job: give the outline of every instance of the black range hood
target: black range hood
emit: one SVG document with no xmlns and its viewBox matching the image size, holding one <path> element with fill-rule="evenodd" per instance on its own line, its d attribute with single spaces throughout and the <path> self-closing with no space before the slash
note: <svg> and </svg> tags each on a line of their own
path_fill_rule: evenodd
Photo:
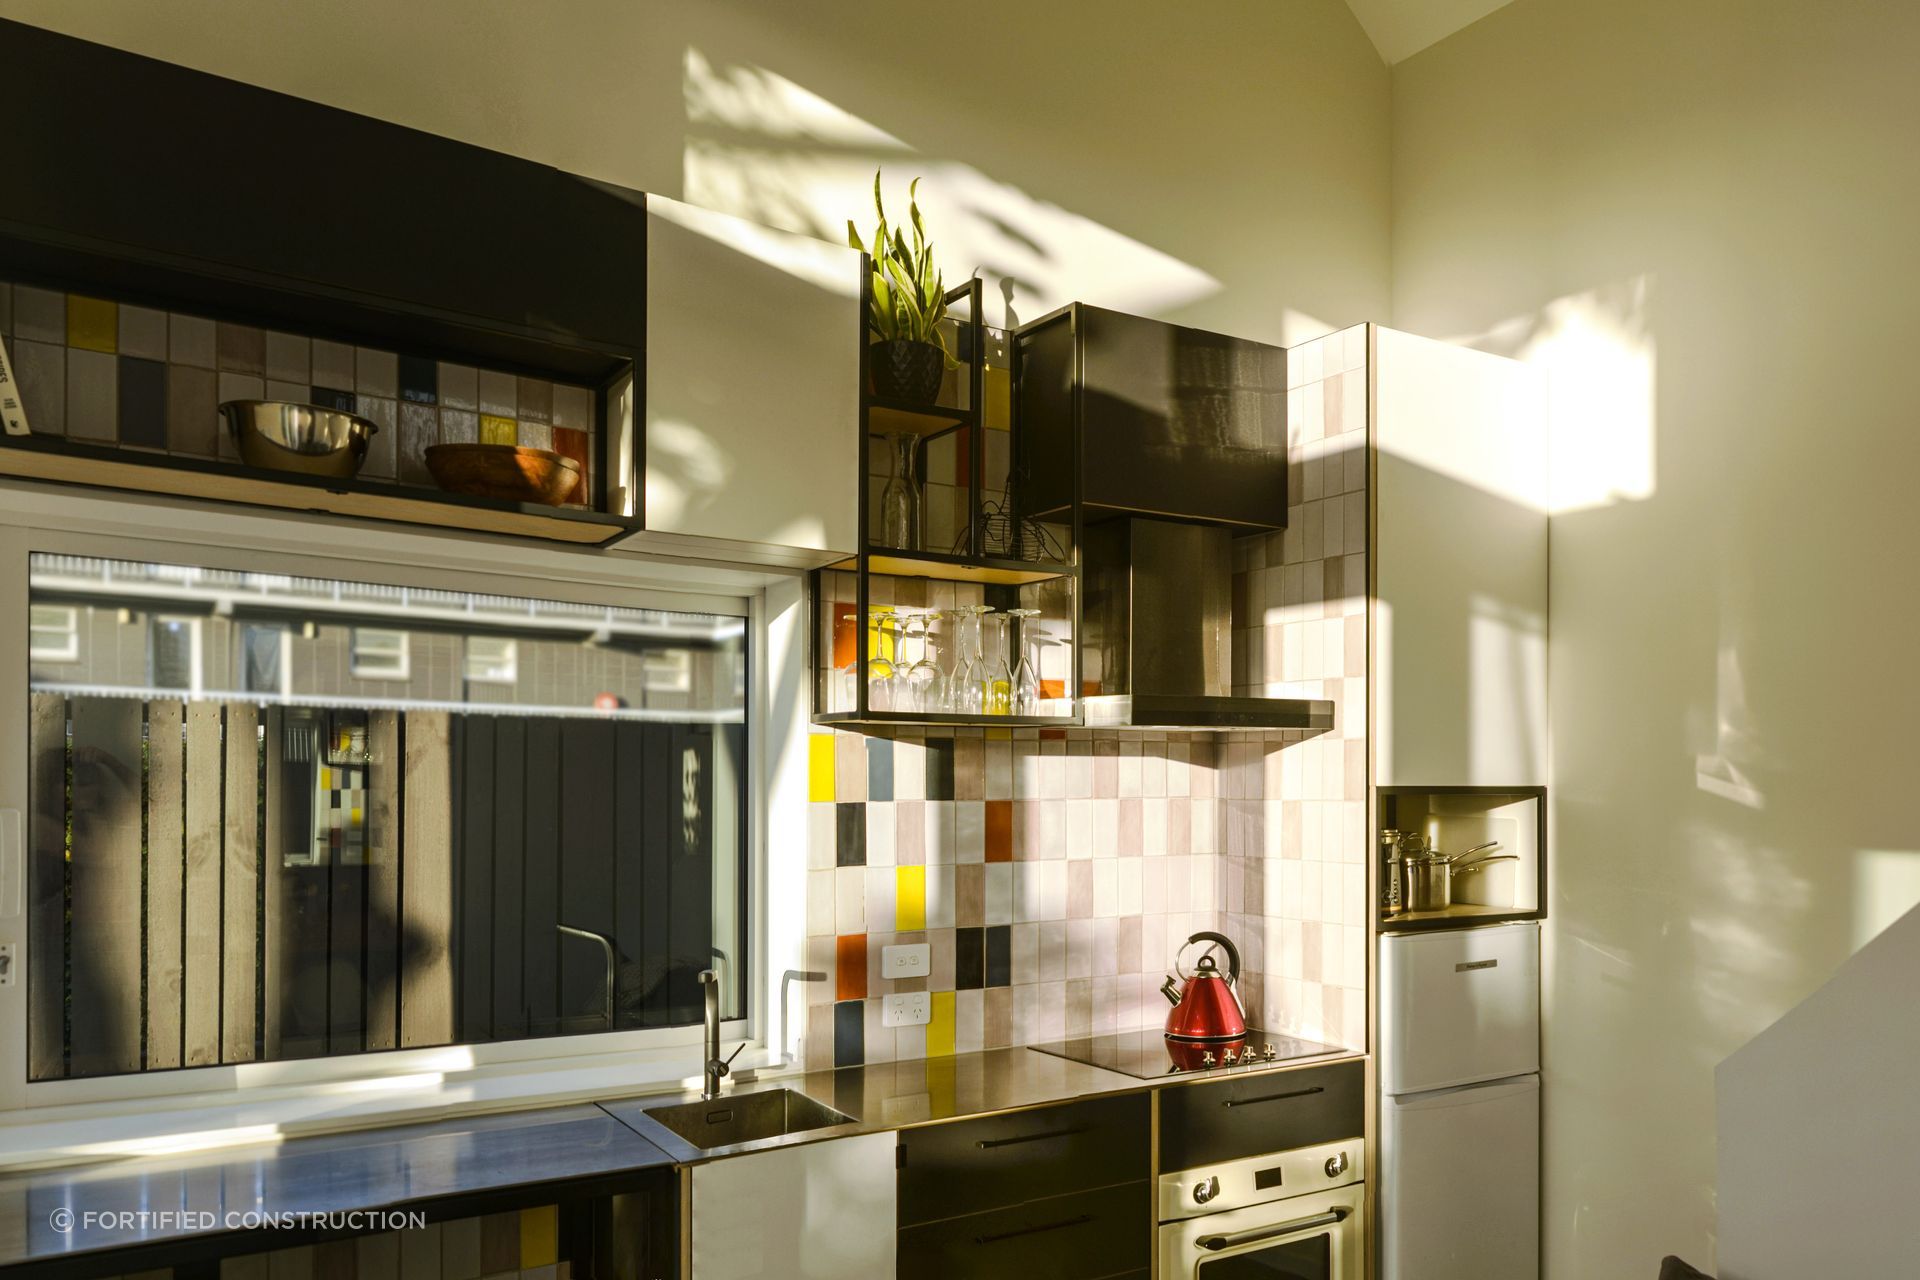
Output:
<svg viewBox="0 0 1920 1280">
<path fill-rule="evenodd" d="M 1332 701 L 1233 695 L 1232 539 L 1282 529 L 1287 513 L 1286 349 L 1076 303 L 1022 327 L 1014 337 L 1017 437 L 1026 513 L 1037 517 L 1069 508 L 1077 494 L 1085 523 L 1081 533 L 1083 704 L 1087 727 L 1214 731 L 1255 730 L 1298 742 L 1333 728 Z"/>
</svg>

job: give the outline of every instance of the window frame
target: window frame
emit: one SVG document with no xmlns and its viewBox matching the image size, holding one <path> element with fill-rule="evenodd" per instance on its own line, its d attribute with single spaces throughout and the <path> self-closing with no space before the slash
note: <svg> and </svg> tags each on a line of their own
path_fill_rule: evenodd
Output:
<svg viewBox="0 0 1920 1280">
<path fill-rule="evenodd" d="M 353 626 L 351 630 L 349 649 L 349 674 L 353 679 L 400 682 L 411 680 L 411 632 L 389 628 Z M 367 659 L 378 656 L 397 659 L 389 668 L 368 665 Z M 381 637 L 395 642 L 389 650 L 382 645 L 363 645 L 363 638 Z"/>
<path fill-rule="evenodd" d="M 493 685 L 514 685 L 518 683 L 518 641 L 510 638 L 477 636 L 467 636 L 463 645 L 462 656 L 462 673 L 464 682 Z M 504 656 L 496 665 L 480 674 L 475 674 L 475 655 L 472 649 L 477 642 L 496 643 L 504 647 Z"/>
<path fill-rule="evenodd" d="M 796 794 L 792 763 L 770 768 L 769 739 L 794 734 L 792 709 L 774 715 L 770 697 L 777 664 L 803 670 L 804 576 L 795 570 L 664 561 L 516 544 L 506 572 L 497 544 L 357 526 L 327 525 L 330 551 L 311 553 L 313 518 L 156 508 L 147 500 L 74 494 L 0 483 L 20 509 L 0 512 L 0 597 L 27 598 L 29 556 L 37 552 L 152 561 L 598 604 L 731 614 L 747 620 L 748 746 L 744 770 L 747 912 L 739 927 L 751 955 L 741 985 L 749 1016 L 724 1021 L 722 1038 L 751 1050 L 738 1066 L 751 1066 L 777 1054 L 772 1028 L 791 1029 L 770 1003 L 779 998 L 776 973 L 799 964 L 798 922 L 770 931 L 768 829 L 805 825 L 774 820 L 774 796 Z M 26 1080 L 26 980 L 0 991 L 0 1114 L 58 1107 L 68 1117 L 141 1115 L 170 1106 L 205 1123 L 209 1109 L 259 1115 L 388 1116 L 501 1106 L 509 1096 L 530 1105 L 685 1081 L 697 1069 L 701 1029 L 698 1025 L 372 1052 L 337 1057 L 225 1065 L 52 1081 Z M 27 627 L 0 634 L 0 723 L 24 724 L 29 675 Z M 16 807 L 24 836 L 26 753 L 24 734 L 0 734 L 0 822 Z M 17 919 L 0 917 L 0 941 L 15 941 L 25 971 L 32 963 L 24 910 Z M 85 1151 L 134 1149 L 110 1144 Z"/>
<path fill-rule="evenodd" d="M 79 661 L 79 606 L 67 605 L 34 605 L 29 607 L 28 626 L 28 654 L 30 662 L 75 663 Z M 34 609 L 64 610 L 67 620 L 64 627 L 57 629 L 64 635 L 66 643 L 60 652 L 49 652 L 36 647 L 37 634 L 55 629 L 34 622 L 32 615 Z"/>
</svg>

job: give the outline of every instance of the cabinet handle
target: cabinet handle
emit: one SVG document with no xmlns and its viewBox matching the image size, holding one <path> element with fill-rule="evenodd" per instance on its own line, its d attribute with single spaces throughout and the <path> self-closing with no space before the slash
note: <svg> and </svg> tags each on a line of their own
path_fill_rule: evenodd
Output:
<svg viewBox="0 0 1920 1280">
<path fill-rule="evenodd" d="M 1228 1108 L 1278 1101 L 1309 1096 L 1325 1092 L 1324 1087 L 1314 1087 L 1306 1089 L 1243 1099 L 1227 1099 L 1221 1104 Z"/>
<path fill-rule="evenodd" d="M 976 1142 L 977 1149 L 986 1150 L 1029 1142 L 1041 1141 L 1072 1136 L 1086 1132 L 1086 1128 L 1081 1126 L 998 1139 L 980 1140 Z"/>
<path fill-rule="evenodd" d="M 1053 1223 L 1025 1227 L 995 1234 L 974 1237 L 975 1244 L 981 1246 L 1023 1236 L 1042 1233 L 1084 1225 L 1096 1221 L 1092 1214 L 1083 1214 L 1070 1219 Z"/>
</svg>

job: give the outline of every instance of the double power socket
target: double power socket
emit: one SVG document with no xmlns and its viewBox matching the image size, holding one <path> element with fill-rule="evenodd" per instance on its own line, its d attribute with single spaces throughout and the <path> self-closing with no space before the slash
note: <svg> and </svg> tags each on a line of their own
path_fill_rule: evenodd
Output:
<svg viewBox="0 0 1920 1280">
<path fill-rule="evenodd" d="M 882 949 L 881 978 L 889 981 L 929 977 L 930 973 L 930 943 L 888 945 Z M 931 997 L 926 991 L 884 995 L 882 1009 L 882 1026 L 887 1027 L 922 1025 L 929 1023 L 931 1018 Z"/>
</svg>

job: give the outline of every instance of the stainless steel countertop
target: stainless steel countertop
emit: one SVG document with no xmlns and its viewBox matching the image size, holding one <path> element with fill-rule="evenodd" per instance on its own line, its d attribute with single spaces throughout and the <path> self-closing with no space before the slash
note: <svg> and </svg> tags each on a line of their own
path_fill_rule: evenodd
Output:
<svg viewBox="0 0 1920 1280">
<path fill-rule="evenodd" d="M 698 1093 L 655 1092 L 601 1102 L 293 1139 L 281 1143 L 34 1172 L 0 1179 L 0 1268 L 98 1251 L 228 1234 L 225 1214 L 259 1212 L 319 1214 L 395 1208 L 633 1172 L 857 1134 L 895 1130 L 1075 1100 L 1199 1083 L 1210 1076 L 1141 1079 L 1019 1047 L 942 1058 L 744 1079 L 729 1093 L 791 1088 L 851 1118 L 848 1124 L 701 1152 L 645 1115 L 646 1110 L 697 1099 Z M 82 1226 L 87 1212 L 185 1211 L 213 1216 L 206 1220 Z M 1341 1060 L 1323 1056 L 1248 1069 L 1274 1071 Z M 75 1230 L 62 1233 L 51 1220 L 62 1208 L 74 1214 Z"/>
<path fill-rule="evenodd" d="M 94 1251 L 229 1234 L 228 1213 L 336 1213 L 405 1207 L 520 1187 L 556 1184 L 668 1165 L 669 1157 L 595 1105 L 587 1104 L 293 1139 L 285 1142 L 27 1173 L 0 1179 L 0 1268 Z M 88 1223 L 88 1213 L 155 1214 L 147 1222 Z M 62 1232 L 54 1223 L 56 1212 L 71 1214 L 72 1229 Z"/>
</svg>

